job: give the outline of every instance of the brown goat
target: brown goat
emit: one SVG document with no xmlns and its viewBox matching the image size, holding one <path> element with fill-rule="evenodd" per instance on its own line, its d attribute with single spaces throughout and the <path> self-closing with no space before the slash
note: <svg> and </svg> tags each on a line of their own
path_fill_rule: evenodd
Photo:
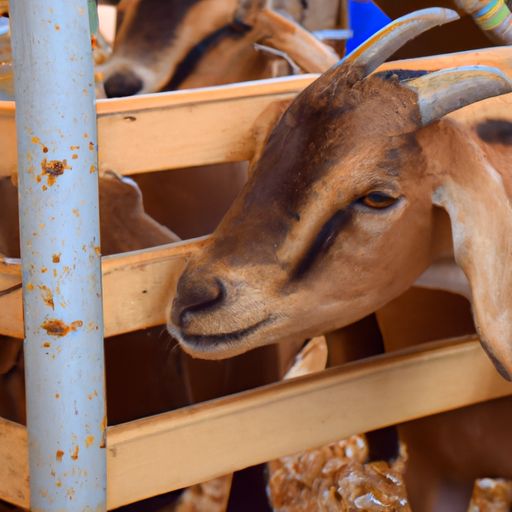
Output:
<svg viewBox="0 0 512 512">
<path fill-rule="evenodd" d="M 442 71 L 430 74 L 394 72 L 367 76 L 407 38 L 452 16 L 442 11 L 426 11 L 395 21 L 341 64 L 323 75 L 291 105 L 274 129 L 255 164 L 251 180 L 202 253 L 192 258 L 179 283 L 168 327 L 181 339 L 182 346 L 197 357 L 220 358 L 301 334 L 314 335 L 345 325 L 375 310 L 404 292 L 435 259 L 454 256 L 470 280 L 477 328 L 501 373 L 509 379 L 511 371 L 509 277 L 506 266 L 509 257 L 510 203 L 510 179 L 507 173 L 512 157 L 508 147 L 512 126 L 506 119 L 467 124 L 441 116 L 463 105 L 512 90 L 509 80 L 496 70 L 476 67 Z M 489 475 L 512 476 L 506 457 L 496 458 L 496 447 L 507 454 L 508 437 L 501 427 L 493 428 L 491 418 L 507 418 L 510 401 L 502 400 L 422 421 L 428 430 L 411 424 L 408 439 L 417 447 L 438 433 L 449 432 L 458 442 L 452 446 L 448 438 L 419 451 L 434 464 L 445 465 L 443 477 L 466 479 Z M 464 472 L 452 462 L 456 458 L 467 463 Z M 390 338 L 395 347 L 405 336 Z M 430 510 L 426 504 L 421 509 L 421 489 L 417 510 Z M 480 432 L 491 432 L 484 444 Z"/>
<path fill-rule="evenodd" d="M 300 0 L 275 0 L 271 2 L 259 0 L 179 0 L 170 2 L 166 0 L 134 0 L 121 2 L 119 8 L 124 15 L 115 39 L 112 57 L 100 69 L 103 76 L 106 96 L 111 97 L 222 84 L 264 78 L 272 75 L 271 63 L 276 57 L 255 49 L 254 43 L 262 43 L 286 53 L 306 71 L 315 72 L 321 70 L 325 61 L 331 65 L 338 60 L 334 51 L 316 39 L 298 23 L 305 23 L 312 28 L 329 28 L 329 18 L 335 17 L 338 0 L 322 1 L 321 9 L 314 10 L 315 2 L 306 10 Z M 311 16 L 313 12 L 323 13 L 318 17 Z M 285 74 L 289 73 L 287 65 Z"/>
<path fill-rule="evenodd" d="M 505 291 L 510 279 L 505 267 L 509 252 L 507 234 L 511 226 L 508 179 L 503 163 L 511 157 L 470 128 L 440 117 L 467 104 L 512 90 L 511 82 L 498 70 L 482 67 L 445 70 L 402 81 L 399 73 L 369 74 L 407 40 L 430 27 L 454 19 L 450 10 L 425 10 L 395 21 L 359 48 L 340 65 L 329 70 L 297 97 L 273 130 L 247 185 L 203 251 L 191 259 L 179 282 L 169 329 L 179 338 L 185 350 L 201 358 L 226 358 L 264 343 L 270 343 L 299 335 L 310 336 L 348 324 L 375 310 L 407 289 L 435 258 L 451 250 L 451 240 L 441 240 L 447 211 L 451 219 L 456 260 L 471 281 L 474 312 L 483 344 L 504 377 L 512 375 L 512 347 L 508 345 L 512 327 Z M 487 218 L 486 236 L 476 233 Z M 311 315 L 310 304 L 314 297 L 315 311 Z M 493 199 L 492 207 L 480 198 Z M 492 223 L 492 215 L 501 221 Z M 496 251 L 487 250 L 492 243 Z"/>
</svg>

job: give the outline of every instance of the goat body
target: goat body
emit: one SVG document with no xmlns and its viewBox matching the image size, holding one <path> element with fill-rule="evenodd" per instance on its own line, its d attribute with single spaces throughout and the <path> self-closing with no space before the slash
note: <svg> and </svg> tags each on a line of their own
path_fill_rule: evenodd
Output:
<svg viewBox="0 0 512 512">
<path fill-rule="evenodd" d="M 512 125 L 504 113 L 510 98 L 486 99 L 485 117 L 478 116 L 479 106 L 467 107 L 476 114 L 442 115 L 479 100 L 512 91 L 511 83 L 501 72 L 480 66 L 427 73 L 370 73 L 408 37 L 431 15 L 431 11 L 398 20 L 349 56 L 342 64 L 327 71 L 294 101 L 275 126 L 252 167 L 251 178 L 204 249 L 193 256 L 179 281 L 168 327 L 193 356 L 213 359 L 229 357 L 266 343 L 316 335 L 339 328 L 380 309 L 407 290 L 432 262 L 453 257 L 469 280 L 476 326 L 484 347 L 503 377 L 512 378 L 512 313 L 510 268 L 512 217 L 510 208 L 512 152 L 509 148 Z M 431 427 L 429 457 L 445 467 L 444 477 L 461 478 L 480 476 L 512 476 L 512 468 L 495 450 L 508 454 L 509 431 L 492 425 L 492 420 L 508 425 L 509 399 L 455 412 L 439 421 L 435 418 L 423 420 Z M 452 434 L 441 443 L 432 434 L 445 430 Z M 412 442 L 416 445 L 427 439 L 425 429 Z M 449 466 L 457 456 L 466 463 Z M 485 444 L 479 433 L 487 432 Z"/>
</svg>

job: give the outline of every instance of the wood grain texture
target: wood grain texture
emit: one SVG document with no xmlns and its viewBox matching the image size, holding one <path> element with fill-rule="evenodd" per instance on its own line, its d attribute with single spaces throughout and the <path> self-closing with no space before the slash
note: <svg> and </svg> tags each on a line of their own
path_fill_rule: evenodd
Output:
<svg viewBox="0 0 512 512">
<path fill-rule="evenodd" d="M 177 167 L 251 158 L 266 128 L 259 125 L 274 117 L 263 115 L 271 106 L 291 98 L 314 79 L 315 74 L 249 83 L 98 102 L 99 123 L 106 131 L 100 133 L 100 155 L 103 165 L 125 173 L 146 172 L 164 167 Z M 109 336 L 164 323 L 166 304 L 188 253 L 198 248 L 195 241 L 103 258 L 105 333 Z M 504 47 L 462 53 L 455 56 L 439 56 L 383 64 L 382 69 L 438 69 L 444 67 L 474 63 L 498 66 L 512 77 L 512 48 Z M 512 112 L 512 94 L 477 102 L 449 115 L 467 124 L 489 117 L 502 118 L 505 111 Z M 0 296 L 0 334 L 23 337 L 21 292 Z M 0 262 L 0 290 L 15 285 L 20 279 L 20 267 L 17 259 Z M 7 154 L 0 162 L 0 175 L 12 173 L 14 144 L 5 143 L 7 139 L 0 138 L 0 154 Z M 8 116 L 15 116 L 12 103 L 0 103 L 0 131 Z"/>
<path fill-rule="evenodd" d="M 27 433 L 25 428 L 18 424 L 0 418 L 0 499 L 21 507 L 29 508 L 29 485 L 28 452 Z"/>
<path fill-rule="evenodd" d="M 19 260 L 7 258 L 3 259 L 0 255 L 0 334 L 19 338 L 23 338 L 23 324 L 22 295 L 20 286 L 21 282 L 21 266 Z"/>
<path fill-rule="evenodd" d="M 202 246 L 207 238 L 201 238 L 186 242 L 180 242 L 149 249 L 112 256 L 102 257 L 104 323 L 106 337 L 166 323 L 166 308 L 171 294 L 180 275 L 188 255 Z M 17 289 L 0 297 L 0 333 L 23 339 L 23 318 L 21 289 Z M 21 272 L 19 261 L 2 265 L 0 273 L 0 290 L 7 289 L 20 282 Z"/>
<path fill-rule="evenodd" d="M 314 79 L 317 75 L 302 75 L 294 77 L 288 77 L 183 91 L 97 101 L 99 140 L 99 170 L 114 170 L 122 175 L 224 162 L 247 160 L 252 156 L 252 131 L 254 123 L 262 112 L 273 102 L 291 99 Z M 14 104 L 10 102 L 0 102 L 0 132 L 6 135 L 0 139 L 0 176 L 9 176 L 17 172 L 17 164 L 14 113 Z"/>
<path fill-rule="evenodd" d="M 277 384 L 181 410 L 111 428 L 108 435 L 108 503 L 110 509 L 145 497 L 199 482 L 277 457 L 322 445 L 349 435 L 424 416 L 512 393 L 512 385 L 500 378 L 476 341 L 467 339 L 430 344 L 398 354 L 381 356 L 299 379 Z"/>
<path fill-rule="evenodd" d="M 99 161 L 101 170 L 113 170 L 122 174 L 130 174 L 216 163 L 250 159 L 254 148 L 253 137 L 254 124 L 263 111 L 272 103 L 291 99 L 315 79 L 317 75 L 300 75 L 245 83 L 124 98 L 97 101 L 99 140 Z M 512 47 L 498 47 L 467 52 L 386 63 L 378 70 L 395 69 L 436 69 L 459 65 L 478 64 L 496 66 L 512 77 Z M 10 176 L 17 172 L 16 140 L 14 118 L 15 110 L 13 102 L 0 102 L 0 131 L 4 134 L 0 141 L 0 176 Z"/>
<path fill-rule="evenodd" d="M 430 343 L 418 347 L 349 364 L 313 375 L 271 385 L 235 395 L 109 428 L 107 434 L 108 508 L 112 509 L 148 497 L 191 485 L 278 457 L 323 445 L 353 434 L 512 394 L 512 384 L 500 378 L 476 340 L 471 337 Z M 28 502 L 28 487 L 26 463 L 26 435 L 23 427 L 0 419 L 0 460 L 7 460 L 9 464 L 0 466 L 0 498 L 26 506 Z"/>
</svg>

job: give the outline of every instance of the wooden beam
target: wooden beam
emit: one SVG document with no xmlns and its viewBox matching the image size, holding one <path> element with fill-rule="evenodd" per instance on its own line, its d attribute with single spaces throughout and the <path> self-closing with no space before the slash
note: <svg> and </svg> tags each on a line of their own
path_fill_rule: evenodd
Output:
<svg viewBox="0 0 512 512">
<path fill-rule="evenodd" d="M 29 480 L 28 451 L 27 432 L 25 427 L 7 420 L 0 418 L 0 499 L 21 507 L 29 509 Z"/>
<path fill-rule="evenodd" d="M 98 101 L 99 154 L 100 170 L 114 170 L 122 175 L 250 159 L 254 149 L 254 136 L 255 123 L 264 110 L 274 102 L 292 99 L 319 75 L 301 75 L 238 84 Z M 379 70 L 398 68 L 429 70 L 468 64 L 478 64 L 496 66 L 512 77 L 512 47 L 499 47 L 452 54 L 386 63 Z M 16 174 L 16 146 L 13 102 L 0 102 L 0 133 L 4 134 L 0 140 L 0 177 Z M 84 143 L 88 143 L 87 137 L 84 133 Z"/>
<path fill-rule="evenodd" d="M 188 254 L 198 248 L 202 242 L 190 241 L 161 247 L 105 257 L 103 261 L 103 276 L 105 329 L 106 337 L 165 323 L 165 308 Z M 0 260 L 0 333 L 19 338 L 23 337 L 21 294 L 19 290 L 3 295 L 1 291 L 15 286 L 22 279 L 19 260 L 12 259 Z M 207 90 L 187 91 L 173 98 L 177 109 L 184 108 L 201 111 L 204 106 L 226 105 L 238 100 L 246 93 L 254 94 L 246 99 L 257 97 L 258 85 L 248 84 L 243 91 L 240 86 L 214 89 L 217 99 L 210 105 L 211 97 Z M 473 124 L 488 118 L 503 118 L 505 112 L 512 112 L 512 93 L 478 102 L 449 114 L 453 118 L 467 124 Z M 512 46 L 459 54 L 460 63 L 469 64 L 471 55 L 475 54 L 479 63 L 497 64 L 502 61 L 502 68 L 512 77 Z M 403 62 L 386 63 L 382 69 L 410 68 L 431 70 L 454 64 L 446 55 Z M 156 95 L 133 99 L 136 109 L 151 106 L 147 113 L 160 112 L 159 108 L 168 101 L 168 96 L 162 98 Z M 121 160 L 128 154 L 121 146 L 130 146 L 129 141 L 113 135 L 113 140 L 117 140 L 117 155 Z M 117 120 L 128 105 L 122 102 L 117 107 L 118 114 L 112 114 Z M 276 98 L 270 93 L 258 98 L 263 103 L 262 97 L 269 101 L 265 108 Z M 191 144 L 185 152 L 191 150 L 185 158 L 196 158 L 200 151 L 193 153 Z M 192 92 L 198 103 L 193 108 L 189 102 Z M 284 87 L 287 83 L 270 84 L 275 93 L 275 87 Z M 264 109 L 260 104 L 260 109 L 251 113 L 258 117 Z M 237 135 L 231 131 L 227 139 L 233 141 Z M 212 127 L 209 136 L 213 138 L 216 132 Z M 302 85 L 312 79 L 303 77 Z M 144 155 L 153 153 L 150 149 L 145 149 Z M 253 148 L 248 141 L 246 150 Z M 179 152 L 172 158 L 180 159 Z M 504 58 L 500 61 L 496 57 L 500 55 Z M 207 149 L 201 158 L 206 158 Z M 263 90 L 267 90 L 267 85 L 263 84 Z M 0 148 L 4 139 L 0 139 Z M 176 140 L 181 140 L 177 133 Z M 504 57 L 510 55 L 510 60 Z"/>
<path fill-rule="evenodd" d="M 302 75 L 245 83 L 124 98 L 97 101 L 99 140 L 99 164 L 101 170 L 112 170 L 125 175 L 136 173 L 250 159 L 253 149 L 253 127 L 260 114 L 273 102 L 293 99 L 297 93 L 314 80 L 317 75 Z M 0 176 L 9 176 L 16 173 L 16 146 L 13 102 L 0 102 L 0 133 L 4 134 L 0 140 Z M 83 144 L 88 144 L 88 134 L 84 134 Z M 71 151 L 69 156 L 63 155 L 71 162 Z"/>
<path fill-rule="evenodd" d="M 19 259 L 9 258 L 3 259 L 0 255 L 0 334 L 19 338 L 23 338 L 23 331 L 24 327 L 23 322 L 22 297 L 21 288 L 21 267 Z"/>
<path fill-rule="evenodd" d="M 200 482 L 284 455 L 315 447 L 358 433 L 444 411 L 512 393 L 512 384 L 505 381 L 498 375 L 476 340 L 435 343 L 398 354 L 387 355 L 329 370 L 312 376 L 273 385 L 215 401 L 111 428 L 108 434 L 108 504 L 111 509 L 147 497 Z"/>
<path fill-rule="evenodd" d="M 108 508 L 113 509 L 145 498 L 188 486 L 284 455 L 319 446 L 351 435 L 512 394 L 512 384 L 500 377 L 475 338 L 468 337 L 424 344 L 408 350 L 367 359 L 305 377 L 268 386 L 186 408 L 108 428 L 107 436 L 108 490 Z M 26 459 L 27 451 L 25 430 L 20 426 L 0 419 L 0 460 L 9 462 L 0 466 L 0 497 L 22 506 L 28 506 L 28 489 Z"/>
<path fill-rule="evenodd" d="M 15 123 L 15 103 L 10 101 L 0 101 L 0 132 L 2 135 L 0 138 L 0 154 L 3 156 L 0 160 L 0 177 L 5 176 L 9 176 L 17 174 L 17 141 Z"/>
<path fill-rule="evenodd" d="M 166 323 L 166 309 L 188 256 L 204 244 L 206 237 L 193 241 L 176 243 L 150 250 L 138 251 L 118 256 L 109 256 L 104 258 L 102 264 L 103 273 L 104 299 L 105 336 L 111 336 Z"/>
<path fill-rule="evenodd" d="M 207 237 L 203 237 L 190 241 L 166 245 L 155 248 L 102 257 L 103 292 L 104 298 L 103 304 L 104 314 L 105 336 L 112 336 L 166 323 L 166 308 L 187 257 L 203 245 Z M 21 291 L 17 286 L 21 280 L 21 266 L 19 260 L 10 259 L 2 265 L 0 260 L 0 333 L 17 338 L 23 338 L 23 321 Z"/>
</svg>

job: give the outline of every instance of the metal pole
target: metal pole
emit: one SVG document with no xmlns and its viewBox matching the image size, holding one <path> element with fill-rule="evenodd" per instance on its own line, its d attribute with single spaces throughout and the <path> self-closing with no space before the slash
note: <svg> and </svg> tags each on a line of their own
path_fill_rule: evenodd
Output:
<svg viewBox="0 0 512 512">
<path fill-rule="evenodd" d="M 97 141 L 93 74 L 87 0 L 13 0 L 11 4 L 11 25 L 14 62 L 20 203 L 20 218 L 25 330 L 25 352 L 30 469 L 31 509 L 39 511 L 106 511 L 106 482 L 103 332 L 99 236 L 97 167 Z"/>
</svg>

